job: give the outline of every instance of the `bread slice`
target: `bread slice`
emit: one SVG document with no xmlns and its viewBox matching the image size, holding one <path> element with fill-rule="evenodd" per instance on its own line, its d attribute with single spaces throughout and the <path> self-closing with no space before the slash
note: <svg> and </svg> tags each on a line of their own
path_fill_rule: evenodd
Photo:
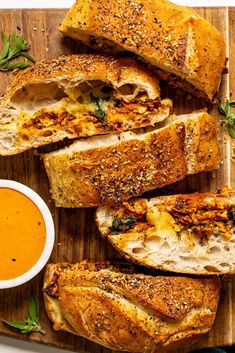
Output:
<svg viewBox="0 0 235 353">
<path fill-rule="evenodd" d="M 153 66 L 156 73 L 169 83 L 193 93 L 211 100 L 217 95 L 225 62 L 225 42 L 221 33 L 210 23 L 204 19 L 189 7 L 180 6 L 165 0 L 147 0 L 143 1 L 135 0 L 130 1 L 126 0 L 77 0 L 75 4 L 68 12 L 60 26 L 60 30 L 67 36 L 80 40 L 84 43 L 103 52 L 121 53 L 127 51 L 134 53 L 137 57 Z"/>
<path fill-rule="evenodd" d="M 161 187 L 182 179 L 187 175 L 217 168 L 220 161 L 220 154 L 217 136 L 217 126 L 214 118 L 203 111 L 179 116 L 172 116 L 168 119 L 163 127 L 156 128 L 149 132 L 137 131 L 89 138 L 74 143 L 66 148 L 44 155 L 43 159 L 50 183 L 52 196 L 57 207 L 91 207 L 103 204 L 116 205 L 133 197 L 140 195 L 146 191 Z"/>
<path fill-rule="evenodd" d="M 108 56 L 83 54 L 79 55 L 62 56 L 55 59 L 42 61 L 18 74 L 7 90 L 5 95 L 0 102 L 0 155 L 9 155 L 19 153 L 31 148 L 36 147 L 61 140 L 65 138 L 72 138 L 96 135 L 128 130 L 150 125 L 165 119 L 169 114 L 171 106 L 171 100 L 161 101 L 159 90 L 158 79 L 132 59 L 117 59 Z"/>
<path fill-rule="evenodd" d="M 137 199 L 124 203 L 123 207 L 115 209 L 104 206 L 98 208 L 96 215 L 96 220 L 101 234 L 109 240 L 116 249 L 129 259 L 139 264 L 159 269 L 181 273 L 208 275 L 215 274 L 235 274 L 235 192 L 224 190 L 219 193 L 198 193 L 186 195 L 179 195 L 165 196 L 149 199 Z"/>
<path fill-rule="evenodd" d="M 45 272 L 44 285 L 45 308 L 55 330 L 63 330 L 86 338 L 111 349 L 140 353 L 165 352 L 174 348 L 178 345 L 184 345 L 205 333 L 211 328 L 215 317 L 219 298 L 220 282 L 218 278 L 206 278 L 195 279 L 184 277 L 171 277 L 142 275 L 130 270 L 126 272 L 126 268 L 111 266 L 108 262 L 96 263 L 95 264 L 84 261 L 74 265 L 63 263 L 48 265 Z"/>
</svg>

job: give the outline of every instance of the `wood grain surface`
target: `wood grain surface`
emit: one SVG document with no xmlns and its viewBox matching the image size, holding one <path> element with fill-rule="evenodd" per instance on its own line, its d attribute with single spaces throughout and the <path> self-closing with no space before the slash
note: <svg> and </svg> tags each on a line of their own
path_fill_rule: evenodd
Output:
<svg viewBox="0 0 235 353">
<path fill-rule="evenodd" d="M 52 262 L 65 261 L 75 262 L 85 258 L 93 260 L 107 259 L 119 256 L 107 242 L 99 236 L 94 220 L 94 209 L 56 209 L 50 197 L 48 181 L 40 157 L 40 153 L 50 150 L 50 146 L 11 157 L 0 157 L 0 178 L 11 179 L 24 183 L 39 193 L 47 203 L 53 215 L 56 231 L 56 241 L 51 260 Z M 65 38 L 58 32 L 58 26 L 67 10 L 0 10 L 0 31 L 23 33 L 32 46 L 31 53 L 38 60 L 46 58 L 51 58 L 63 53 L 79 52 L 81 48 L 76 42 Z M 11 330 L 0 321 L 0 333 L 22 339 L 30 340 L 80 352 L 111 352 L 111 351 L 82 338 L 60 332 L 53 331 L 52 326 L 44 311 L 42 292 L 43 270 L 35 279 L 26 284 L 14 289 L 0 290 L 0 319 L 12 320 L 17 319 L 23 319 L 27 311 L 28 296 L 32 291 L 38 298 L 40 306 L 40 321 L 43 328 L 47 331 L 46 335 L 35 333 L 28 335 L 22 335 L 15 331 Z M 151 195 L 170 193 L 216 190 L 217 186 L 228 185 L 235 189 L 235 166 L 234 161 L 231 157 L 231 152 L 235 145 L 229 138 L 225 130 L 221 126 L 220 131 L 221 148 L 223 155 L 223 163 L 218 171 L 189 177 L 179 183 L 151 193 Z M 182 348 L 178 352 L 185 353 L 196 348 L 227 345 L 235 344 L 235 281 L 227 276 L 224 281 L 219 308 L 214 326 L 210 332 L 192 346 Z M 227 43 L 227 54 L 229 58 L 229 75 L 224 75 L 220 95 L 235 98 L 235 9 L 221 8 L 196 8 L 197 12 L 210 21 L 223 33 Z M 169 96 L 173 99 L 175 112 L 189 112 L 196 108 L 204 107 L 205 103 L 197 99 L 191 98 L 162 84 L 162 91 L 164 96 Z M 0 95 L 3 94 L 12 74 L 0 73 Z M 210 112 L 220 119 L 216 106 L 207 106 Z"/>
</svg>

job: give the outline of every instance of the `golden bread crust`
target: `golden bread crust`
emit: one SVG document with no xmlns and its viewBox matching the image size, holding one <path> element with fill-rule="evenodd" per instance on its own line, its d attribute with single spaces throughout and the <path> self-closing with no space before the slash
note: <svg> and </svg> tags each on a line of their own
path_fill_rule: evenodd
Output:
<svg viewBox="0 0 235 353">
<path fill-rule="evenodd" d="M 58 207 L 91 207 L 103 204 L 116 205 L 133 197 L 140 195 L 146 191 L 172 183 L 184 178 L 188 174 L 192 174 L 215 168 L 219 164 L 220 154 L 217 136 L 217 127 L 214 118 L 205 112 L 196 112 L 182 117 L 175 117 L 164 127 L 145 134 L 139 135 L 128 133 L 113 136 L 114 142 L 107 145 L 105 138 L 99 140 L 97 145 L 97 140 L 86 139 L 86 143 L 90 144 L 86 150 L 82 149 L 82 142 L 76 142 L 67 149 L 43 155 L 43 159 L 50 183 L 52 197 Z M 208 130 L 208 123 L 211 129 Z"/>
<path fill-rule="evenodd" d="M 225 42 L 221 33 L 211 24 L 190 8 L 173 4 L 165 0 L 135 0 L 131 1 L 125 0 L 107 2 L 107 0 L 79 0 L 68 12 L 60 27 L 61 31 L 66 35 L 79 39 L 88 44 L 103 49 L 102 41 L 98 38 L 104 38 L 115 43 L 119 48 L 108 44 L 110 50 L 114 52 L 120 48 L 133 52 L 161 70 L 177 76 L 193 85 L 198 90 L 211 100 L 217 95 L 225 60 Z M 163 77 L 169 81 L 170 77 L 163 72 Z"/>
<path fill-rule="evenodd" d="M 128 58 L 121 58 L 117 59 L 109 55 L 93 54 L 74 54 L 72 55 L 64 55 L 51 59 L 42 60 L 31 66 L 22 72 L 20 71 L 15 77 L 13 81 L 7 90 L 7 96 L 14 95 L 15 91 L 27 85 L 41 81 L 46 81 L 51 79 L 55 79 L 63 77 L 69 79 L 77 76 L 81 76 L 81 78 L 89 80 L 100 80 L 106 82 L 111 82 L 122 85 L 126 81 L 130 80 L 131 82 L 137 75 L 141 81 L 145 82 L 151 86 L 153 91 L 151 93 L 155 96 L 159 96 L 159 86 L 156 78 L 142 66 L 132 59 Z"/>
<path fill-rule="evenodd" d="M 125 350 L 132 352 L 154 352 L 161 347 L 164 351 L 170 348 L 178 341 L 182 344 L 186 343 L 189 338 L 194 338 L 208 331 L 214 320 L 219 298 L 220 282 L 218 278 L 204 279 L 194 279 L 183 277 L 166 277 L 162 276 L 156 277 L 139 274 L 115 272 L 108 268 L 99 270 L 80 269 L 75 265 L 59 271 L 58 286 L 59 296 L 57 300 L 63 319 L 71 325 L 75 333 L 112 349 Z M 51 298 L 47 291 L 48 280 L 44 284 L 45 298 Z M 54 326 L 58 328 L 56 314 L 52 319 Z M 60 264 L 56 264 L 54 267 L 55 273 Z"/>
</svg>

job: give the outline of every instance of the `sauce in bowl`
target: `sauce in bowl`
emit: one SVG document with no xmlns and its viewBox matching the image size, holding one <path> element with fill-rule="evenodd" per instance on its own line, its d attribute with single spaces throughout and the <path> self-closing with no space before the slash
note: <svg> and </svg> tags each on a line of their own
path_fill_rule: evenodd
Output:
<svg viewBox="0 0 235 353">
<path fill-rule="evenodd" d="M 46 240 L 46 228 L 43 216 L 38 208 L 33 201 L 22 193 L 13 189 L 2 187 L 0 187 L 0 205 L 1 209 L 0 216 L 0 280 L 7 280 L 15 278 L 25 273 L 33 267 L 40 257 L 44 248 Z"/>
</svg>

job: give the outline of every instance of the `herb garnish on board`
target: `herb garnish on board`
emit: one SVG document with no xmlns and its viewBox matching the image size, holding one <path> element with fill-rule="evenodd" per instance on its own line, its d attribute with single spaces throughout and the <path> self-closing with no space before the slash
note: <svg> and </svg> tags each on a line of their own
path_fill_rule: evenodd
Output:
<svg viewBox="0 0 235 353">
<path fill-rule="evenodd" d="M 231 137 L 231 138 L 235 139 L 235 114 L 231 112 L 230 108 L 235 108 L 235 101 L 230 102 L 227 98 L 226 101 L 224 105 L 223 106 L 222 101 L 220 97 L 218 97 L 218 106 L 220 113 L 224 115 L 227 118 L 223 121 L 226 125 L 228 132 Z"/>
<path fill-rule="evenodd" d="M 39 313 L 38 306 L 36 298 L 32 295 L 31 295 L 29 299 L 28 312 L 27 316 L 25 317 L 25 321 L 9 321 L 3 320 L 6 324 L 21 331 L 21 333 L 39 332 L 43 334 L 47 333 L 41 328 L 39 321 Z"/>
<path fill-rule="evenodd" d="M 0 53 L 0 71 L 7 71 L 12 70 L 17 68 L 22 69 L 26 68 L 31 65 L 30 64 L 29 62 L 23 61 L 12 61 L 12 59 L 16 58 L 21 56 L 26 58 L 33 62 L 35 61 L 33 57 L 29 54 L 27 52 L 30 47 L 30 46 L 21 34 L 19 37 L 14 31 L 11 37 L 11 35 L 7 36 L 4 32 L 1 32 L 1 37 L 3 44 L 3 48 L 1 52 Z"/>
</svg>

